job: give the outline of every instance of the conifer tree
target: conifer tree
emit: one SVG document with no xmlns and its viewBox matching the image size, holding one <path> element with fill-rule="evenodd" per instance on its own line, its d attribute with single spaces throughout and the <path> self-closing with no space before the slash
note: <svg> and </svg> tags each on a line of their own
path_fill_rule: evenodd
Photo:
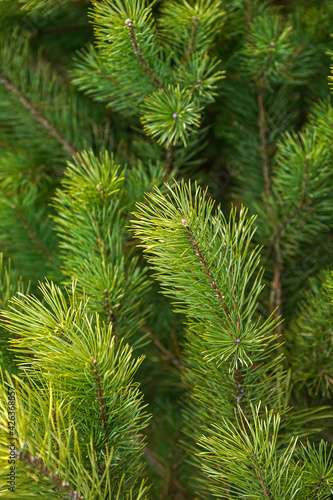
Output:
<svg viewBox="0 0 333 500">
<path fill-rule="evenodd" d="M 333 499 L 332 422 L 333 369 L 331 360 L 333 283 L 332 264 L 332 108 L 327 76 L 329 72 L 333 2 L 253 0 L 17 0 L 0 1 L 0 418 L 0 498 L 143 499 Z"/>
</svg>

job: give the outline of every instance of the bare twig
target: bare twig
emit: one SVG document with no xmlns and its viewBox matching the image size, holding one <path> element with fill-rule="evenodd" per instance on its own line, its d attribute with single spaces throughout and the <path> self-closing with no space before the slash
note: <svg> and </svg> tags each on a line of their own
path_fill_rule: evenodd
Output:
<svg viewBox="0 0 333 500">
<path fill-rule="evenodd" d="M 281 316 L 282 312 L 282 288 L 281 277 L 283 261 L 281 250 L 280 235 L 285 228 L 297 215 L 302 209 L 306 201 L 310 157 L 306 156 L 306 162 L 303 176 L 302 185 L 301 197 L 298 204 L 285 220 L 279 225 L 270 242 L 271 249 L 273 247 L 275 255 L 274 271 L 274 275 L 271 288 L 270 305 L 270 310 L 274 312 L 274 317 L 277 318 Z M 276 328 L 276 334 L 281 334 L 283 327 L 281 322 Z"/>
<path fill-rule="evenodd" d="M 143 450 L 146 459 L 154 468 L 158 473 L 158 474 L 164 478 L 165 478 L 167 474 L 165 469 L 164 467 L 155 453 L 146 445 Z"/>
<path fill-rule="evenodd" d="M 167 359 L 171 361 L 175 366 L 182 371 L 186 369 L 184 365 L 172 354 L 172 352 L 163 345 L 156 336 L 150 329 L 148 326 L 144 325 L 141 328 L 142 331 L 148 334 L 152 341 L 165 357 Z"/>
<path fill-rule="evenodd" d="M 246 22 L 248 29 L 252 21 L 252 0 L 247 0 L 246 20 Z"/>
<path fill-rule="evenodd" d="M 301 42 L 296 49 L 289 59 L 285 64 L 279 71 L 279 73 L 282 73 L 288 69 L 288 68 L 292 63 L 298 56 L 301 52 L 302 51 L 304 46 L 304 42 Z"/>
<path fill-rule="evenodd" d="M 263 88 L 259 88 L 257 96 L 258 108 L 258 129 L 260 149 L 262 164 L 262 169 L 265 187 L 266 193 L 270 193 L 270 183 L 269 166 L 268 153 L 267 136 L 266 138 L 267 130 L 266 125 L 265 110 L 263 102 Z"/>
<path fill-rule="evenodd" d="M 275 227 L 275 219 L 272 208 L 271 202 L 272 198 L 268 150 L 267 131 L 266 112 L 263 99 L 266 86 L 266 77 L 275 44 L 273 39 L 270 43 L 270 47 L 263 72 L 256 81 L 257 89 L 258 115 L 258 132 L 260 149 L 265 192 L 265 202 L 271 227 Z M 271 284 L 270 305 L 270 310 L 274 312 L 274 317 L 277 318 L 282 315 L 282 283 L 281 278 L 283 263 L 281 248 L 278 238 L 274 239 L 274 276 Z M 282 330 L 282 323 L 276 327 L 276 333 L 280 334 Z"/>
<path fill-rule="evenodd" d="M 274 273 L 273 280 L 271 285 L 270 306 L 270 311 L 274 311 L 274 318 L 279 318 L 282 314 L 282 284 L 281 280 L 282 266 L 282 259 L 281 248 L 279 240 L 276 240 L 274 247 L 275 252 Z M 282 332 L 283 327 L 282 323 L 278 323 L 275 330 L 278 335 Z"/>
</svg>

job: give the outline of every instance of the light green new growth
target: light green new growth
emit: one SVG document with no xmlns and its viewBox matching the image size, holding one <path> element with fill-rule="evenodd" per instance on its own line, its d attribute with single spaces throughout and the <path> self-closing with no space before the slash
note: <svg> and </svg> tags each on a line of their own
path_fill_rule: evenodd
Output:
<svg viewBox="0 0 333 500">
<path fill-rule="evenodd" d="M 321 442 L 318 451 L 308 443 L 306 445 L 297 443 L 297 439 L 293 438 L 284 450 L 278 446 L 278 435 L 280 423 L 280 416 L 273 411 L 263 410 L 259 406 L 252 407 L 249 421 L 240 409 L 240 415 L 236 416 L 235 424 L 225 419 L 219 424 L 214 424 L 207 435 L 200 438 L 199 444 L 205 451 L 200 453 L 203 470 L 211 479 L 213 483 L 212 490 L 217 497 L 252 499 L 306 500 L 313 498 L 324 500 L 330 498 L 333 484 L 332 472 L 331 451 L 327 451 L 327 444 Z"/>
<path fill-rule="evenodd" d="M 133 346 L 141 345 L 144 336 L 140 329 L 146 320 L 149 310 L 144 303 L 144 296 L 149 286 L 146 275 L 146 269 L 139 267 L 137 256 L 133 255 L 133 246 L 128 246 L 129 235 L 126 229 L 128 222 L 127 215 L 133 205 L 130 194 L 135 183 L 135 189 L 147 189 L 151 180 L 148 174 L 145 179 L 143 167 L 138 169 L 137 179 L 128 180 L 127 170 L 115 164 L 113 157 L 106 152 L 96 157 L 91 151 L 81 153 L 75 161 L 69 165 L 62 183 L 62 189 L 58 189 L 54 205 L 58 213 L 54 218 L 59 236 L 63 262 L 62 268 L 68 285 L 73 279 L 77 280 L 77 291 L 86 292 L 90 299 L 89 304 L 91 311 L 97 312 L 105 322 L 113 325 L 113 333 L 118 338 L 130 339 Z M 138 182 L 141 171 L 143 187 Z"/>
<path fill-rule="evenodd" d="M 173 2 L 165 2 L 157 26 L 152 14 L 152 4 L 136 0 L 124 1 L 102 2 L 93 1 L 93 8 L 90 13 L 95 30 L 96 46 L 90 45 L 78 54 L 76 68 L 73 73 L 74 81 L 78 88 L 100 100 L 109 102 L 109 105 L 127 115 L 140 115 L 141 121 L 147 134 L 157 138 L 159 143 L 167 147 L 176 145 L 180 139 L 186 147 L 191 132 L 200 124 L 200 112 L 205 104 L 213 99 L 217 82 L 223 77 L 215 58 L 208 55 L 208 50 L 213 44 L 216 33 L 215 29 L 223 14 L 219 1 L 202 2 L 198 0 L 192 7 L 185 1 L 174 9 Z M 183 25 L 179 25 L 179 14 L 183 15 Z"/>
<path fill-rule="evenodd" d="M 254 498 L 304 498 L 303 466 L 297 465 L 296 441 L 292 439 L 287 448 L 282 434 L 278 439 L 278 424 L 288 408 L 283 392 L 286 382 L 282 367 L 283 356 L 277 353 L 278 337 L 275 330 L 279 321 L 271 316 L 265 321 L 258 316 L 258 297 L 262 289 L 262 269 L 258 269 L 259 263 L 259 249 L 251 245 L 254 218 L 246 220 L 246 210 L 232 210 L 227 222 L 219 206 L 214 210 L 214 202 L 206 198 L 201 189 L 195 186 L 193 193 L 191 184 L 177 184 L 164 196 L 159 189 L 147 195 L 147 203 L 138 203 L 133 228 L 142 245 L 156 277 L 161 283 L 163 293 L 173 298 L 177 311 L 187 315 L 186 371 L 183 376 L 189 395 L 183 410 L 187 427 L 185 431 L 189 441 L 186 445 L 195 463 L 199 458 L 195 442 L 199 438 L 199 444 L 213 453 L 205 455 L 202 471 L 214 479 L 199 478 L 197 490 L 205 496 L 208 492 L 223 497 Z M 299 416 L 291 414 L 289 418 L 292 431 L 301 423 Z M 323 484 L 325 494 L 322 498 L 327 498 L 329 477 Z M 201 432 L 213 434 L 211 439 L 200 438 Z M 218 422 L 224 417 L 224 427 L 220 428 Z M 312 482 L 307 491 L 317 489 Z M 239 430 L 234 425 L 235 414 Z M 250 445 L 251 435 L 255 441 Z M 274 439 L 267 437 L 272 432 Z"/>
<path fill-rule="evenodd" d="M 131 349 L 120 341 L 116 344 L 111 325 L 107 326 L 100 322 L 99 316 L 90 314 L 87 298 L 78 299 L 74 284 L 65 296 L 52 282 L 40 286 L 44 302 L 32 296 L 15 297 L 10 311 L 4 312 L 4 321 L 9 331 L 14 335 L 11 341 L 20 369 L 20 378 L 15 377 L 15 386 L 18 400 L 16 406 L 18 412 L 17 440 L 16 447 L 20 460 L 19 487 L 23 493 L 32 469 L 36 472 L 44 467 L 48 470 L 44 475 L 43 483 L 50 491 L 60 483 L 68 483 L 73 498 L 111 498 L 128 499 L 131 491 L 137 495 L 142 490 L 140 477 L 143 468 L 142 453 L 144 442 L 141 432 L 146 427 L 148 420 L 137 384 L 133 379 L 142 359 L 132 359 Z M 4 425 L 1 441 L 5 447 L 8 430 Z M 2 385 L 2 405 L 6 404 L 6 386 Z M 36 482 L 31 491 L 38 491 L 38 473 L 34 476 Z M 2 471 L 8 458 L 2 450 Z M 74 490 L 80 496 L 75 497 Z"/>
<path fill-rule="evenodd" d="M 327 76 L 332 51 L 333 2 L 314 0 L 63 0 L 0 0 L 0 499 L 127 500 L 330 500 L 333 496 L 332 421 L 333 374 L 332 351 L 332 276 L 333 111 Z M 14 446 L 15 492 L 8 489 L 9 454 Z M 15 431 L 11 425 L 11 407 L 15 410 Z"/>
</svg>

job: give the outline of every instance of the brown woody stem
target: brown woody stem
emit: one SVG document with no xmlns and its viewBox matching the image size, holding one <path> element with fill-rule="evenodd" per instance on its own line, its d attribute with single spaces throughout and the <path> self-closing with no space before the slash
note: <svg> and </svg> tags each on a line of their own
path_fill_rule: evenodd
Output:
<svg viewBox="0 0 333 500">
<path fill-rule="evenodd" d="M 252 21 L 252 11 L 253 9 L 252 4 L 252 0 L 247 0 L 247 4 L 246 19 L 247 26 L 248 28 Z"/>
<path fill-rule="evenodd" d="M 265 498 L 269 500 L 271 499 L 271 497 L 269 489 L 265 482 L 264 478 L 264 474 L 260 467 L 256 458 L 251 454 L 250 459 L 252 463 L 255 470 L 257 476 L 260 482 L 262 490 L 262 494 L 263 493 Z"/>
<path fill-rule="evenodd" d="M 266 112 L 263 99 L 266 86 L 266 79 L 269 66 L 275 44 L 273 39 L 270 43 L 270 47 L 263 72 L 256 80 L 257 90 L 258 114 L 258 130 L 259 142 L 265 191 L 266 205 L 268 215 L 272 229 L 275 225 L 275 219 L 272 208 L 271 202 L 272 196 L 270 175 L 268 146 L 267 135 L 267 129 Z M 274 243 L 274 251 L 275 255 L 274 262 L 274 276 L 271 284 L 270 305 L 270 310 L 274 311 L 274 317 L 277 318 L 282 314 L 282 283 L 281 278 L 283 261 L 280 243 L 277 237 Z M 280 334 L 282 330 L 281 324 L 276 327 L 276 333 Z"/>
<path fill-rule="evenodd" d="M 258 129 L 259 133 L 260 149 L 262 164 L 262 169 L 265 187 L 266 193 L 270 193 L 270 183 L 269 166 L 268 153 L 267 136 L 266 138 L 267 131 L 266 126 L 265 111 L 263 101 L 263 89 L 259 89 L 257 97 L 258 103 Z"/>
<path fill-rule="evenodd" d="M 42 475 L 49 480 L 53 481 L 57 484 L 57 488 L 64 490 L 67 494 L 67 498 L 74 500 L 83 500 L 83 498 L 77 491 L 73 490 L 67 482 L 62 481 L 58 473 L 52 473 L 46 465 L 38 458 L 33 457 L 29 452 L 25 452 L 21 451 L 18 455 L 20 460 L 28 464 Z"/>
<path fill-rule="evenodd" d="M 106 412 L 106 406 L 104 400 L 100 377 L 97 367 L 97 361 L 91 357 L 90 360 L 94 378 L 96 391 L 97 395 L 97 400 L 99 405 L 101 421 L 105 432 L 107 431 Z"/>
<path fill-rule="evenodd" d="M 104 290 L 105 298 L 105 306 L 108 317 L 108 322 L 111 323 L 112 327 L 112 334 L 114 335 L 116 334 L 115 327 L 116 319 L 112 308 L 108 289 L 106 289 Z"/>
<path fill-rule="evenodd" d="M 227 317 L 230 323 L 233 324 L 232 320 L 231 313 L 217 284 L 216 285 L 216 280 L 211 271 L 208 264 L 205 259 L 202 252 L 197 243 L 192 231 L 190 227 L 184 218 L 182 222 L 186 229 L 186 235 L 195 253 L 199 258 L 199 262 L 203 265 L 205 274 L 209 277 L 211 286 L 215 292 L 215 294 Z M 242 380 L 242 373 L 241 368 L 235 367 L 234 371 L 234 375 L 235 383 L 237 403 L 243 411 L 244 398 L 244 390 Z M 239 338 L 235 339 L 235 343 L 240 343 L 242 339 Z M 234 299 L 236 298 L 234 289 L 234 287 L 232 291 Z M 237 316 L 237 327 L 239 330 L 239 319 Z M 231 273 L 230 273 L 232 283 L 233 279 Z M 245 421 L 242 416 L 243 423 Z"/>
<path fill-rule="evenodd" d="M 169 360 L 178 368 L 182 371 L 186 370 L 185 369 L 185 366 L 173 355 L 171 351 L 164 346 L 150 329 L 150 328 L 145 325 L 141 327 L 141 330 L 148 334 L 151 339 L 156 346 L 164 356 L 165 358 Z"/>
<path fill-rule="evenodd" d="M 316 486 L 312 493 L 310 498 L 314 500 L 314 499 L 318 498 L 318 494 L 322 485 L 326 478 L 325 478 L 324 474 L 320 479 L 316 485 Z"/>
<path fill-rule="evenodd" d="M 232 320 L 230 311 L 218 286 L 216 280 L 211 271 L 208 264 L 205 259 L 201 250 L 198 245 L 191 229 L 185 220 L 183 218 L 183 225 L 187 228 L 185 233 L 193 249 L 194 253 L 198 256 L 199 260 L 203 267 L 205 273 L 209 278 L 210 285 L 213 289 L 215 291 L 215 295 L 220 303 L 230 323 L 232 324 Z"/>
<path fill-rule="evenodd" d="M 125 24 L 129 27 L 130 39 L 134 53 L 140 63 L 142 67 L 153 83 L 156 87 L 160 88 L 163 86 L 162 84 L 148 64 L 143 56 L 141 51 L 139 45 L 136 34 L 136 30 L 131 19 L 126 19 Z"/>
<path fill-rule="evenodd" d="M 193 15 L 192 20 L 192 27 L 191 36 L 189 42 L 188 49 L 187 49 L 183 65 L 185 66 L 187 65 L 190 58 L 192 52 L 193 52 L 196 41 L 198 24 L 199 22 L 197 17 Z"/>
</svg>

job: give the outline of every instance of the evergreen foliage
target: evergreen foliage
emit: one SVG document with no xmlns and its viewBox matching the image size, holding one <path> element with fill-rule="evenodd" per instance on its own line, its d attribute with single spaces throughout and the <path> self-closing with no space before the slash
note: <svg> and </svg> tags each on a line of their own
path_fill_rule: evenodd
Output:
<svg viewBox="0 0 333 500">
<path fill-rule="evenodd" d="M 333 374 L 332 369 L 333 282 L 332 265 L 332 134 L 333 116 L 328 78 L 332 53 L 333 2 L 329 1 L 217 0 L 0 0 L 0 498 L 127 499 L 233 499 L 308 500 L 333 498 L 332 421 Z"/>
<path fill-rule="evenodd" d="M 57 191 L 55 205 L 58 215 L 54 217 L 59 234 L 64 264 L 63 272 L 69 285 L 73 279 L 77 279 L 77 290 L 86 291 L 90 298 L 90 309 L 99 313 L 104 322 L 113 324 L 113 333 L 129 340 L 145 321 L 148 311 L 142 299 L 149 284 L 146 278 L 146 269 L 139 266 L 137 257 L 133 255 L 133 248 L 125 246 L 129 239 L 126 229 L 128 222 L 127 214 L 132 205 L 130 193 L 134 189 L 149 189 L 150 175 L 142 179 L 143 186 L 131 186 L 132 182 L 138 183 L 138 179 L 129 177 L 124 170 L 114 163 L 114 159 L 106 152 L 97 158 L 91 153 L 84 152 L 67 168 L 61 189 Z M 139 338 L 131 340 L 133 346 L 140 342 Z"/>
<path fill-rule="evenodd" d="M 44 304 L 33 295 L 14 299 L 15 310 L 6 312 L 7 329 L 20 337 L 11 341 L 15 350 L 21 378 L 15 378 L 10 385 L 16 388 L 18 409 L 17 428 L 20 468 L 17 472 L 21 482 L 16 486 L 24 491 L 29 471 L 36 460 L 42 459 L 41 472 L 49 481 L 43 494 L 58 488 L 60 481 L 60 498 L 65 498 L 67 488 L 72 498 L 126 498 L 142 489 L 139 484 L 133 493 L 133 486 L 137 482 L 143 465 L 140 454 L 144 444 L 139 434 L 147 422 L 137 385 L 132 379 L 142 359 L 132 360 L 130 346 L 116 345 L 111 323 L 108 327 L 101 323 L 98 315 L 90 316 L 87 307 L 88 299 L 79 300 L 74 285 L 68 293 L 68 299 L 52 282 L 41 286 Z M 39 491 L 37 483 L 32 490 L 38 499 Z M 5 446 L 1 456 L 6 460 Z M 9 465 L 1 469 L 8 473 Z M 8 400 L 5 394 L 3 404 Z M 16 496 L 8 494 L 8 498 Z"/>
<path fill-rule="evenodd" d="M 0 254 L 0 311 L 7 310 L 10 299 L 15 293 L 19 292 L 24 293 L 24 288 L 21 280 L 12 272 L 10 260 L 6 262 L 1 252 Z M 13 353 L 8 350 L 8 331 L 4 328 L 0 327 L 1 337 L 0 335 L 1 357 L 1 367 L 5 370 L 16 373 L 16 365 L 13 359 Z M 1 312 L 0 314 L 0 319 L 3 319 Z"/>
<path fill-rule="evenodd" d="M 333 276 L 331 272 L 327 272 L 322 274 L 319 279 L 313 279 L 310 284 L 310 288 L 305 295 L 305 299 L 300 306 L 301 311 L 298 317 L 290 326 L 290 330 L 286 332 L 288 340 L 288 346 L 290 351 L 288 356 L 293 367 L 292 371 L 293 375 L 296 379 L 297 386 L 308 394 L 312 403 L 315 401 L 324 401 L 331 396 L 332 386 L 331 345 L 330 338 L 332 334 L 333 316 L 332 318 L 333 310 L 332 304 L 333 298 Z M 300 353 L 296 359 L 292 354 L 293 350 Z"/>
</svg>

